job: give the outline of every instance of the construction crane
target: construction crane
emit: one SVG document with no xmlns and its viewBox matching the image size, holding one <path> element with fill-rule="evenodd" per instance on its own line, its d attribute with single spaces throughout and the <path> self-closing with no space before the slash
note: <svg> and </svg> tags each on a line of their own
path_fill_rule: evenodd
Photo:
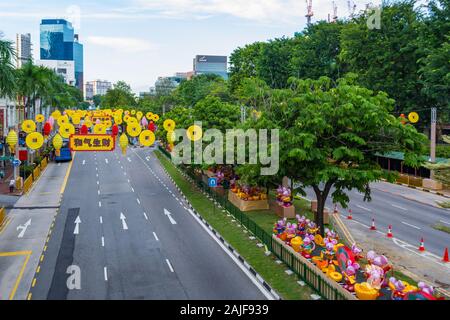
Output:
<svg viewBox="0 0 450 320">
<path fill-rule="evenodd" d="M 311 19 L 314 14 L 312 10 L 312 0 L 305 0 L 307 5 L 307 14 L 305 16 L 307 19 L 307 24 L 310 25 L 311 23 Z"/>
<path fill-rule="evenodd" d="M 349 0 L 348 0 L 347 4 L 348 4 L 349 17 L 352 19 L 354 18 L 356 9 L 356 5 L 353 1 Z"/>
<path fill-rule="evenodd" d="M 333 0 L 332 5 L 333 3 L 333 14 L 331 20 L 332 24 L 333 23 L 337 22 L 338 17 L 337 14 L 337 6 L 335 2 Z"/>
</svg>

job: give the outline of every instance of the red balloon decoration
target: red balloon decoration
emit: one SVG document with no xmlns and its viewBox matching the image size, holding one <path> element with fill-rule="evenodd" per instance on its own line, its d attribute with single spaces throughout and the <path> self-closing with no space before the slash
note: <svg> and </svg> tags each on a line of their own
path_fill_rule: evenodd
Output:
<svg viewBox="0 0 450 320">
<path fill-rule="evenodd" d="M 156 128 L 155 129 L 155 125 L 153 121 L 150 121 L 149 125 L 148 126 L 148 130 L 153 131 L 151 132 L 155 132 Z"/>
<path fill-rule="evenodd" d="M 87 134 L 88 134 L 88 127 L 84 124 L 83 124 L 80 129 L 80 133 L 84 135 Z"/>
<path fill-rule="evenodd" d="M 43 132 L 44 136 L 49 136 L 50 133 L 52 128 L 51 129 L 51 124 L 48 122 L 46 122 L 43 127 Z"/>
<path fill-rule="evenodd" d="M 115 136 L 117 136 L 119 131 L 119 129 L 117 125 L 118 124 L 114 124 L 112 128 L 112 134 Z"/>
</svg>

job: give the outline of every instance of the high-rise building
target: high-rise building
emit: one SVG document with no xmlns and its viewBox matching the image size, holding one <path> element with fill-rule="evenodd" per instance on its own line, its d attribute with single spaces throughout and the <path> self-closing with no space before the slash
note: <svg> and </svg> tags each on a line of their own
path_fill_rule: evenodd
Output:
<svg viewBox="0 0 450 320">
<path fill-rule="evenodd" d="M 79 41 L 78 35 L 74 34 L 74 29 L 71 23 L 63 19 L 42 19 L 40 27 L 40 56 L 41 60 L 74 61 L 75 77 L 75 85 L 81 90 L 83 90 L 83 45 Z"/>
<path fill-rule="evenodd" d="M 37 65 L 46 67 L 53 70 L 57 74 L 63 78 L 65 83 L 74 86 L 76 85 L 75 66 L 75 62 L 68 60 L 37 60 L 36 63 Z"/>
<path fill-rule="evenodd" d="M 201 55 L 197 55 L 193 61 L 193 69 L 195 75 L 206 74 L 215 74 L 220 76 L 225 79 L 228 79 L 227 64 L 227 56 L 221 56 Z"/>
<path fill-rule="evenodd" d="M 86 100 L 92 100 L 93 96 L 98 95 L 105 95 L 109 89 L 110 90 L 112 87 L 112 83 L 108 81 L 104 80 L 96 80 L 92 81 L 87 81 L 84 87 L 84 95 Z"/>
<path fill-rule="evenodd" d="M 31 45 L 31 36 L 28 32 L 27 34 L 16 34 L 16 64 L 17 68 L 21 68 L 22 65 L 32 60 Z"/>
</svg>

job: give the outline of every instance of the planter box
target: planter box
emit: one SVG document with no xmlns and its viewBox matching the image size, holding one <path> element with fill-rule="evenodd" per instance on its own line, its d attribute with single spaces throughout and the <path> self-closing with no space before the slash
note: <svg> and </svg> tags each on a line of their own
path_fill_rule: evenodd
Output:
<svg viewBox="0 0 450 320">
<path fill-rule="evenodd" d="M 271 202 L 270 200 L 270 207 L 277 215 L 278 216 L 284 218 L 295 218 L 295 207 L 296 206 L 292 205 L 289 207 L 285 207 L 281 205 L 278 204 L 278 202 L 272 200 Z"/>
<path fill-rule="evenodd" d="M 224 186 L 217 186 L 219 187 L 210 188 L 214 190 L 213 191 L 222 196 L 225 196 L 226 193 L 224 188 L 222 187 Z"/>
<path fill-rule="evenodd" d="M 427 189 L 436 190 L 442 190 L 443 188 L 442 182 L 441 184 L 440 182 L 430 179 L 423 179 L 423 183 L 422 187 Z"/>
<path fill-rule="evenodd" d="M 324 208 L 323 218 L 324 224 L 329 224 L 329 212 L 328 208 Z M 316 218 L 317 210 L 317 200 L 312 200 L 311 203 L 311 210 L 314 214 L 315 219 Z"/>
<path fill-rule="evenodd" d="M 241 199 L 234 193 L 230 190 L 229 189 L 228 196 L 228 200 L 235 206 L 240 210 L 244 212 L 246 211 L 263 210 L 267 210 L 269 209 L 269 205 L 268 200 L 264 200 L 246 201 Z"/>
</svg>

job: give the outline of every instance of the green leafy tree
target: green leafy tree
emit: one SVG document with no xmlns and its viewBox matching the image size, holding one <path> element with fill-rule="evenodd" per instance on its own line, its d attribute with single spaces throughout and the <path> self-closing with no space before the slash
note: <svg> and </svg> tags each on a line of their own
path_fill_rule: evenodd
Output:
<svg viewBox="0 0 450 320">
<path fill-rule="evenodd" d="M 12 98 L 14 96 L 16 83 L 14 66 L 12 62 L 14 57 L 15 53 L 12 42 L 2 39 L 2 35 L 0 32 L 0 97 L 8 97 Z"/>
<path fill-rule="evenodd" d="M 112 89 L 108 90 L 106 94 L 102 97 L 101 102 L 101 109 L 116 109 L 126 107 L 132 107 L 136 106 L 136 100 L 131 88 L 128 84 L 123 81 L 118 81 L 113 87 Z"/>
<path fill-rule="evenodd" d="M 230 76 L 229 80 L 230 84 L 230 88 L 232 92 L 235 92 L 240 85 L 243 79 L 256 77 L 259 75 L 258 70 L 258 60 L 261 56 L 261 50 L 266 44 L 262 42 L 256 42 L 245 46 L 235 49 L 231 55 L 229 60 L 230 66 Z"/>
</svg>

